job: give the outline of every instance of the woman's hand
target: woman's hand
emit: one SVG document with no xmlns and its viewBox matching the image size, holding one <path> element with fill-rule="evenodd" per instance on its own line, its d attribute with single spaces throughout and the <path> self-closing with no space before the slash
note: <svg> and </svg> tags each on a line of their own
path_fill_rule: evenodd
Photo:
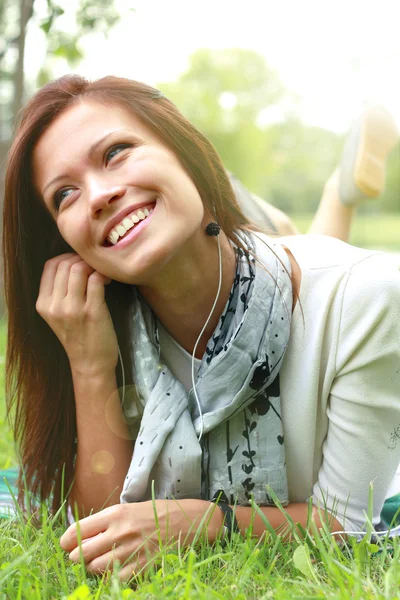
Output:
<svg viewBox="0 0 400 600">
<path fill-rule="evenodd" d="M 115 331 L 104 296 L 104 286 L 111 281 L 92 268 L 76 254 L 66 253 L 46 261 L 42 275 L 36 309 L 58 337 L 68 356 L 73 374 L 88 375 L 95 375 L 115 369 L 118 359 L 118 345 Z"/>
<path fill-rule="evenodd" d="M 213 541 L 222 525 L 221 511 L 203 500 L 188 499 L 179 501 L 171 500 L 155 500 L 158 523 L 158 529 L 156 524 L 153 503 L 149 501 L 139 503 L 119 504 L 109 507 L 70 526 L 60 540 L 63 550 L 70 553 L 69 558 L 75 562 L 79 562 L 81 552 L 88 571 L 99 573 L 113 568 L 115 560 L 121 564 L 120 579 L 126 580 L 139 571 L 160 551 L 160 541 L 162 546 L 180 538 L 180 546 L 191 544 L 204 515 L 210 510 L 205 520 L 208 524 L 209 540 Z M 78 525 L 82 544 L 78 546 Z"/>
</svg>

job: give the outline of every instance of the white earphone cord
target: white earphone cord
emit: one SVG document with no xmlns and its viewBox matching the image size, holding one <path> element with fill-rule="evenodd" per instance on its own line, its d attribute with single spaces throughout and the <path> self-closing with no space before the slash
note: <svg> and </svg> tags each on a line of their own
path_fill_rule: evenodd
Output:
<svg viewBox="0 0 400 600">
<path fill-rule="evenodd" d="M 121 403 L 122 407 L 124 405 L 125 393 L 125 375 L 123 362 L 121 352 L 118 344 L 118 351 L 119 359 L 121 364 L 122 378 L 122 396 Z"/>
<path fill-rule="evenodd" d="M 197 404 L 201 421 L 201 430 L 198 439 L 199 443 L 203 434 L 203 416 L 200 403 L 196 389 L 196 385 L 194 374 L 194 362 L 196 350 L 199 342 L 210 320 L 218 300 L 220 294 L 222 283 L 222 262 L 220 242 L 219 235 L 217 238 L 218 245 L 219 261 L 219 281 L 217 293 L 212 307 L 208 317 L 198 337 L 193 350 L 192 357 L 191 373 L 192 381 L 192 387 L 193 391 Z"/>
</svg>

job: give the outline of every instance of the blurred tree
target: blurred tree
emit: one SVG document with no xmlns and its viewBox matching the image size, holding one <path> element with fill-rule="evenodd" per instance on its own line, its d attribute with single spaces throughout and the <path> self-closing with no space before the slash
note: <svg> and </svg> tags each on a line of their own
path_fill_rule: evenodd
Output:
<svg viewBox="0 0 400 600">
<path fill-rule="evenodd" d="M 212 141 L 223 158 L 227 167 L 254 190 L 259 189 L 260 173 L 258 166 L 262 160 L 264 141 L 264 133 L 257 123 L 259 116 L 266 107 L 280 103 L 288 96 L 276 73 L 268 68 L 263 58 L 253 51 L 238 49 L 214 51 L 204 49 L 194 52 L 191 56 L 188 70 L 174 83 L 161 84 L 161 89 L 182 111 L 194 125 Z"/>
<path fill-rule="evenodd" d="M 281 123 L 270 126 L 265 132 L 265 167 L 262 185 L 261 195 L 270 194 L 273 203 L 287 213 L 314 212 L 318 205 L 325 182 L 338 163 L 343 142 L 343 138 L 332 132 L 319 127 L 308 126 L 301 122 L 299 118 L 294 116 Z"/>
<path fill-rule="evenodd" d="M 38 21 L 38 25 L 46 35 L 46 56 L 64 58 L 70 66 L 77 64 L 82 57 L 82 52 L 79 45 L 80 38 L 86 34 L 93 31 L 101 32 L 107 35 L 108 31 L 120 18 L 114 4 L 114 0 L 78 0 L 78 3 L 72 3 L 67 0 L 45 0 L 41 5 L 37 15 L 34 11 L 40 3 L 35 0 L 0 0 L 0 79 L 1 87 L 0 96 L 2 101 L 3 109 L 0 115 L 1 125 L 0 135 L 3 139 L 9 137 L 11 126 L 23 103 L 24 95 L 24 71 L 25 43 L 28 23 L 33 18 Z M 75 26 L 64 31 L 62 18 L 67 10 L 74 13 Z M 45 60 L 39 73 L 38 84 L 42 86 L 49 78 L 48 66 Z"/>
<path fill-rule="evenodd" d="M 212 141 L 228 168 L 252 190 L 285 211 L 309 211 L 315 209 L 324 183 L 340 157 L 340 138 L 332 132 L 302 124 L 297 114 L 299 110 L 297 98 L 283 87 L 276 72 L 268 67 L 263 57 L 250 50 L 237 49 L 213 51 L 203 49 L 191 54 L 188 70 L 175 82 L 159 84 L 161 89 L 180 109 L 187 118 Z"/>
</svg>

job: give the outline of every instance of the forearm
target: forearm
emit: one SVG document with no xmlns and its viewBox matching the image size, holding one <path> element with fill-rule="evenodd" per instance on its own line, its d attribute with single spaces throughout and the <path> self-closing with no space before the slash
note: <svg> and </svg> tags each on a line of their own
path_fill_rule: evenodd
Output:
<svg viewBox="0 0 400 600">
<path fill-rule="evenodd" d="M 176 525 L 176 529 L 186 522 L 182 530 L 190 526 L 191 534 L 188 539 L 189 543 L 203 519 L 207 529 L 207 538 L 211 544 L 219 537 L 224 523 L 223 511 L 216 505 L 204 500 L 187 499 L 179 501 L 180 510 L 186 515 L 187 521 L 184 519 Z M 242 536 L 251 524 L 253 536 L 259 538 L 268 529 L 259 513 L 251 507 L 237 506 L 233 507 Z M 285 536 L 285 527 L 288 523 L 287 518 L 277 507 L 259 507 L 270 526 L 280 534 Z M 307 525 L 309 507 L 307 503 L 292 503 L 285 507 L 285 511 L 295 523 L 299 523 L 305 529 Z M 342 531 L 343 527 L 330 513 L 325 514 L 323 510 L 319 512 L 317 508 L 313 506 L 312 519 L 318 529 L 322 526 L 322 522 L 328 521 L 328 525 L 332 531 Z M 176 501 L 167 501 L 171 503 Z"/>
<path fill-rule="evenodd" d="M 260 537 L 267 528 L 260 514 L 251 507 L 236 506 L 235 515 L 241 532 L 243 535 L 252 522 L 253 537 Z M 285 536 L 288 520 L 279 508 L 267 506 L 268 507 L 260 507 L 260 511 L 264 514 L 271 527 L 279 533 Z M 309 507 L 308 503 L 291 503 L 283 509 L 296 525 L 298 523 L 304 528 L 306 528 L 308 519 Z M 322 524 L 327 522 L 331 531 L 340 531 L 344 529 L 338 520 L 322 509 L 319 511 L 314 505 L 311 517 L 317 528 L 321 528 Z"/>
<path fill-rule="evenodd" d="M 91 510 L 96 512 L 107 506 L 118 503 L 124 479 L 128 470 L 132 454 L 133 445 L 129 434 L 129 430 L 124 420 L 118 392 L 115 371 L 91 377 L 73 374 L 76 409 L 77 427 L 77 452 L 74 483 L 70 497 L 70 505 L 76 503 L 80 517 L 89 514 Z"/>
</svg>

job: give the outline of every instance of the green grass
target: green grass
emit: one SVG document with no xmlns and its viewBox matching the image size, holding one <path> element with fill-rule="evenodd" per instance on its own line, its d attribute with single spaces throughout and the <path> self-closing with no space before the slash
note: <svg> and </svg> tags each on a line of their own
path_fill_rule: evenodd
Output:
<svg viewBox="0 0 400 600">
<path fill-rule="evenodd" d="M 82 564 L 71 565 L 57 542 L 64 529 L 42 509 L 40 528 L 22 519 L 0 523 L 0 600 L 57 598 L 162 599 L 243 600 L 257 598 L 266 600 L 271 598 L 286 600 L 319 598 L 363 600 L 400 598 L 400 544 L 391 545 L 385 542 L 379 547 L 366 541 L 358 544 L 351 540 L 341 548 L 325 530 L 304 542 L 294 530 L 294 540 L 290 543 L 282 543 L 278 535 L 273 532 L 267 534 L 262 540 L 242 539 L 238 536 L 224 547 L 217 543 L 212 549 L 206 542 L 190 548 L 173 547 L 160 553 L 159 562 L 155 568 L 127 584 L 120 583 L 116 574 L 110 573 L 102 578 L 87 575 Z"/>
<path fill-rule="evenodd" d="M 71 567 L 57 543 L 62 530 L 44 513 L 40 530 L 29 525 L 6 523 L 1 526 L 0 559 L 0 598 L 15 599 L 79 598 L 196 599 L 233 599 L 270 598 L 292 600 L 296 598 L 369 599 L 391 599 L 399 597 L 400 577 L 400 545 L 391 551 L 385 543 L 381 549 L 367 543 L 360 545 L 350 544 L 343 550 L 327 535 L 318 535 L 316 543 L 310 540 L 306 543 L 298 539 L 290 544 L 281 544 L 278 536 L 268 534 L 261 542 L 236 539 L 223 548 L 218 544 L 212 549 L 204 543 L 195 549 L 175 549 L 161 554 L 159 566 L 146 576 L 138 578 L 130 587 L 119 582 L 116 576 L 111 574 L 104 578 L 88 577 L 80 564 Z"/>
<path fill-rule="evenodd" d="M 81 564 L 72 564 L 60 548 L 59 539 L 64 530 L 57 519 L 51 517 L 44 506 L 39 517 L 40 526 L 36 525 L 32 518 L 0 519 L 0 600 L 45 600 L 54 598 L 81 599 L 138 599 L 221 600 L 274 599 L 278 600 L 313 599 L 351 600 L 400 599 L 400 541 L 395 539 L 393 544 L 384 541 L 379 547 L 365 541 L 358 545 L 351 539 L 341 548 L 326 530 L 304 540 L 292 525 L 293 541 L 283 543 L 277 534 L 271 530 L 262 540 L 242 539 L 238 536 L 224 548 L 218 542 L 213 548 L 204 542 L 192 548 L 175 547 L 162 551 L 157 567 L 128 584 L 121 584 L 116 575 L 111 573 L 102 578 L 89 576 Z M 15 455 L 11 436 L 4 418 L 4 393 L 0 405 L 0 463 L 3 468 L 15 463 Z M 0 327 L 0 355 L 4 363 L 5 328 L 3 323 Z"/>
<path fill-rule="evenodd" d="M 350 243 L 356 246 L 400 253 L 400 214 L 378 214 L 358 214 L 353 223 L 351 231 Z M 306 233 L 308 228 L 312 221 L 313 215 L 309 214 L 292 214 L 290 216 L 301 233 Z"/>
</svg>

